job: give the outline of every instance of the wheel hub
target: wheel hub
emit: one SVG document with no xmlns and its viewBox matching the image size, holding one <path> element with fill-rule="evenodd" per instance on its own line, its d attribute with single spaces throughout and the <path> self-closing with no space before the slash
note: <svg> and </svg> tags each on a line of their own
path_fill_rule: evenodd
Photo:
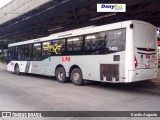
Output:
<svg viewBox="0 0 160 120">
<path fill-rule="evenodd" d="M 79 78 L 80 76 L 78 73 L 74 73 L 73 78 L 76 82 Z"/>
<path fill-rule="evenodd" d="M 63 72 L 59 72 L 58 77 L 60 77 L 58 78 L 62 80 L 64 75 Z"/>
</svg>

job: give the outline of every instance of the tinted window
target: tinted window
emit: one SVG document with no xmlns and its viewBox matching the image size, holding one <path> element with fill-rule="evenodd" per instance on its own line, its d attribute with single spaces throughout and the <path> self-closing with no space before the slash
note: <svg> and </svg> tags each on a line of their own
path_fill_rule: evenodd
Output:
<svg viewBox="0 0 160 120">
<path fill-rule="evenodd" d="M 69 38 L 67 41 L 67 51 L 81 51 L 82 49 L 82 47 L 83 37 L 72 37 L 74 38 Z"/>
<path fill-rule="evenodd" d="M 107 41 L 106 48 L 110 51 L 121 51 L 125 50 L 126 38 L 126 30 L 124 29 L 117 29 L 119 30 L 115 30 L 107 31 Z"/>
<path fill-rule="evenodd" d="M 34 44 L 33 45 L 33 60 L 41 60 L 41 43 L 36 43 Z"/>
<path fill-rule="evenodd" d="M 30 43 L 29 45 L 25 45 L 25 60 L 31 60 L 32 49 L 32 45 Z"/>
<path fill-rule="evenodd" d="M 52 49 L 53 49 L 50 41 L 46 42 L 43 42 L 42 45 L 42 57 L 44 58 L 48 58 L 46 57 L 51 56 Z"/>
<path fill-rule="evenodd" d="M 14 58 L 12 59 L 17 60 L 18 60 L 18 47 L 16 46 L 17 47 L 13 47 L 14 54 Z"/>
<path fill-rule="evenodd" d="M 60 39 L 62 40 L 54 40 L 52 41 L 52 45 L 54 49 L 52 49 L 53 53 L 53 55 L 59 55 L 64 53 L 65 51 L 65 39 Z"/>
<path fill-rule="evenodd" d="M 14 53 L 13 55 L 14 51 L 13 47 L 9 47 L 8 49 L 7 56 L 9 59 L 13 59 L 14 55 Z"/>
<path fill-rule="evenodd" d="M 85 51 L 87 51 L 91 53 L 92 54 L 99 54 L 104 53 L 105 47 L 106 42 L 105 41 L 106 36 L 105 32 L 100 32 L 102 33 L 99 33 L 88 35 L 85 37 L 85 46 L 84 47 Z"/>
<path fill-rule="evenodd" d="M 24 51 L 24 46 L 18 46 L 18 60 L 24 60 L 24 54 L 25 56 Z"/>
</svg>

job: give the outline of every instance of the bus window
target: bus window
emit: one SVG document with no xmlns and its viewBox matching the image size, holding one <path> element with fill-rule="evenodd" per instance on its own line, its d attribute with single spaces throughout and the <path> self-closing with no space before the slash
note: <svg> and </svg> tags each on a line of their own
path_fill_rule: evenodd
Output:
<svg viewBox="0 0 160 120">
<path fill-rule="evenodd" d="M 115 51 L 114 52 L 118 51 L 122 51 L 125 50 L 126 35 L 126 30 L 124 29 L 119 29 L 115 30 L 107 31 L 107 42 L 106 47 L 109 51 L 107 52 L 111 51 Z"/>
<path fill-rule="evenodd" d="M 24 46 L 18 46 L 18 60 L 24 60 Z"/>
<path fill-rule="evenodd" d="M 33 44 L 33 60 L 37 61 L 35 60 L 41 60 L 41 43 L 37 43 Z"/>
<path fill-rule="evenodd" d="M 67 51 L 73 51 L 72 42 L 73 41 L 68 40 L 67 43 Z"/>
<path fill-rule="evenodd" d="M 2 50 L 0 50 L 0 56 L 2 54 Z"/>
<path fill-rule="evenodd" d="M 50 41 L 47 42 L 43 42 L 42 45 L 42 56 L 43 58 L 47 58 L 47 57 L 51 56 L 51 50 L 52 52 L 51 48 L 52 50 L 51 43 Z"/>
<path fill-rule="evenodd" d="M 69 38 L 67 41 L 67 51 L 81 51 L 82 49 L 82 47 L 83 37 L 76 37 L 72 38 Z"/>
<path fill-rule="evenodd" d="M 52 44 L 54 48 L 54 55 L 64 54 L 65 50 L 65 39 L 60 39 L 62 40 L 56 40 L 52 41 Z"/>
<path fill-rule="evenodd" d="M 7 56 L 8 59 L 13 59 L 13 47 L 9 47 L 8 49 Z"/>
<path fill-rule="evenodd" d="M 31 57 L 32 45 L 30 44 L 26 45 L 25 46 L 25 60 L 31 60 Z"/>
<path fill-rule="evenodd" d="M 87 51 L 91 51 L 91 54 L 98 54 L 102 53 L 103 50 L 104 52 L 105 46 L 105 32 L 100 32 L 102 33 L 99 33 L 88 35 L 85 37 L 85 44 L 84 49 Z"/>
<path fill-rule="evenodd" d="M 13 46 L 14 56 L 14 60 L 18 60 L 18 46 L 14 47 Z"/>
</svg>

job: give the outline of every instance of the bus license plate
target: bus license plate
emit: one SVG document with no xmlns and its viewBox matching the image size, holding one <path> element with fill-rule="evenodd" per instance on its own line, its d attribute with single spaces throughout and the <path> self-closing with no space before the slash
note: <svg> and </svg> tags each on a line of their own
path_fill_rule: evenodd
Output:
<svg viewBox="0 0 160 120">
<path fill-rule="evenodd" d="M 150 65 L 145 65 L 145 68 L 150 68 Z"/>
</svg>

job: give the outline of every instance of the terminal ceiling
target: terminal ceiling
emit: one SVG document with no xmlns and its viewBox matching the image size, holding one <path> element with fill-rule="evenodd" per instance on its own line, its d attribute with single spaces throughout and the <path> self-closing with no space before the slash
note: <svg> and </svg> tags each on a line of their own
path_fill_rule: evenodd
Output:
<svg viewBox="0 0 160 120">
<path fill-rule="evenodd" d="M 0 25 L 0 37 L 1 45 L 6 43 L 11 42 L 23 41 L 36 38 L 48 36 L 48 35 L 63 31 L 94 25 L 100 25 L 107 24 L 120 21 L 129 20 L 142 20 L 153 24 L 156 26 L 160 26 L 160 0 L 51 0 L 50 2 L 31 11 L 17 18 Z M 125 3 L 127 7 L 126 13 L 97 13 L 97 3 Z"/>
</svg>

